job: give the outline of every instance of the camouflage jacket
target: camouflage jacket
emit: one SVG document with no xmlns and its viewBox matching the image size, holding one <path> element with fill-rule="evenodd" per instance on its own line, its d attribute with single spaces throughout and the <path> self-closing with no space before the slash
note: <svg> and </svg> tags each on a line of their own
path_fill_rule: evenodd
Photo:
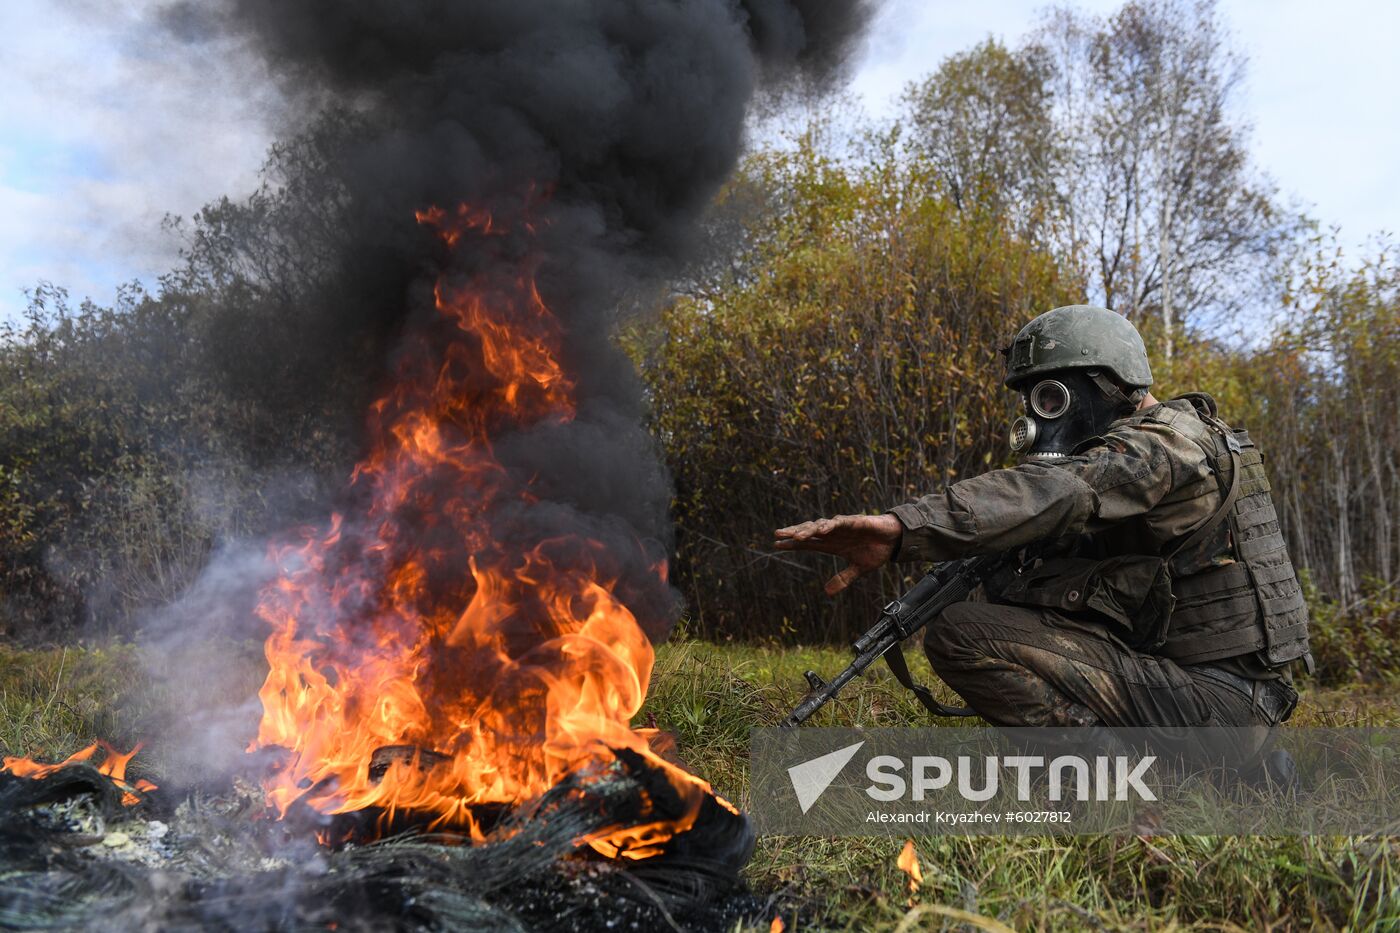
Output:
<svg viewBox="0 0 1400 933">
<path fill-rule="evenodd" d="M 1097 560 L 1135 555 L 1172 558 L 1170 626 L 1154 651 L 1182 663 L 1228 662 L 1253 677 L 1270 677 L 1300 657 L 1309 665 L 1306 606 L 1274 510 L 1260 453 L 1246 433 L 1217 421 L 1210 397 L 1197 394 L 1142 409 L 1114 422 L 1104 436 L 1083 443 L 1070 458 L 1029 462 L 974 477 L 892 510 L 905 529 L 895 560 L 938 561 L 1000 551 L 1067 536 L 1086 536 L 1075 549 L 1076 555 Z M 1236 491 L 1233 508 L 1222 513 L 1226 485 Z M 1192 539 L 1189 550 L 1177 551 L 1178 542 Z M 1222 521 L 1208 525 L 1218 512 Z"/>
<path fill-rule="evenodd" d="M 1195 418 L 1190 401 L 1175 400 L 1145 409 L 1113 423 L 1104 436 L 1082 445 L 1076 456 L 1048 461 L 1031 461 L 959 481 L 938 492 L 892 509 L 905 528 L 896 561 L 940 561 L 993 552 L 1069 535 L 1091 534 L 1105 553 L 1161 554 L 1166 546 L 1215 513 L 1223 498 L 1206 454 L 1196 442 L 1151 416 L 1178 412 Z"/>
</svg>

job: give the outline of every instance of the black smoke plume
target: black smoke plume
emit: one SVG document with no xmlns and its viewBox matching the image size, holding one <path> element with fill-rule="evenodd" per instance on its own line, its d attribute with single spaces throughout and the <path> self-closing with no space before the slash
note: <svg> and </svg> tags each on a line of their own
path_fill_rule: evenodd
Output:
<svg viewBox="0 0 1400 933">
<path fill-rule="evenodd" d="M 528 249 L 538 253 L 540 294 L 564 327 L 564 366 L 577 380 L 578 416 L 568 423 L 519 428 L 496 438 L 496 455 L 512 474 L 527 479 L 537 500 L 491 522 L 525 547 L 562 533 L 603 541 L 623 597 L 653 638 L 663 635 L 674 613 L 675 597 L 648 570 L 669 545 L 669 481 L 642 424 L 641 395 L 630 365 L 609 339 L 618 304 L 673 271 L 689 249 L 699 215 L 733 168 L 741 149 L 746 109 L 760 87 L 795 83 L 820 88 L 839 74 L 870 12 L 868 0 L 394 0 L 222 0 L 213 4 L 179 4 L 165 10 L 173 32 L 190 38 L 216 30 L 243 36 L 257 47 L 307 121 L 330 109 L 352 114 L 357 127 L 329 156 L 325 168 L 344 195 L 327 299 L 298 302 L 294 332 L 312 335 L 316 369 L 334 370 L 337 356 L 377 359 L 384 368 L 361 381 L 383 380 L 411 338 L 450 341 L 433 308 L 432 285 L 442 276 L 480 280 Z M 415 218 L 415 210 L 464 203 L 490 211 L 507 235 L 465 241 L 451 252 Z"/>
</svg>

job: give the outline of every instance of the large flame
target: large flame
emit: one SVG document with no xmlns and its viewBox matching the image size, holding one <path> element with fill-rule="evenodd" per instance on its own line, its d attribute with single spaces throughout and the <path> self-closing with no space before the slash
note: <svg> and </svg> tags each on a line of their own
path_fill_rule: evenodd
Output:
<svg viewBox="0 0 1400 933">
<path fill-rule="evenodd" d="M 580 768 L 611 761 L 613 749 L 630 749 L 652 760 L 689 804 L 688 817 L 621 829 L 589 842 L 605 853 L 644 857 L 693 820 L 708 785 L 653 754 L 646 733 L 628 725 L 642 704 L 653 663 L 653 649 L 633 613 L 616 597 L 602 544 L 563 532 L 519 547 L 520 529 L 501 532 L 502 502 L 534 503 L 530 482 L 512 478 L 492 452 L 503 431 L 567 422 L 575 416 L 574 384 L 560 364 L 561 328 L 535 288 L 533 259 L 508 259 L 509 270 L 439 280 L 434 293 L 439 320 L 400 353 L 391 387 L 372 407 L 369 452 L 355 469 L 350 490 L 363 505 L 334 517 L 327 528 L 275 553 L 282 575 L 262 595 L 258 612 L 274 628 L 264 648 L 271 669 L 260 693 L 264 711 L 255 747 L 286 749 L 286 762 L 264 782 L 269 801 L 281 815 L 297 800 L 325 814 L 373 808 L 420 811 L 480 836 L 480 805 L 527 802 Z M 464 206 L 453 212 L 435 208 L 417 215 L 453 249 L 464 238 L 486 238 L 502 232 L 490 215 Z"/>
</svg>

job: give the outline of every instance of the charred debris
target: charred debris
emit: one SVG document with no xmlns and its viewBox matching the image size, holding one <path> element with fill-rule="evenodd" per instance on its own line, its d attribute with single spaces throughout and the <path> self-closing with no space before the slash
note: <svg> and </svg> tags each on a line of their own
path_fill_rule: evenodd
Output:
<svg viewBox="0 0 1400 933">
<path fill-rule="evenodd" d="M 329 819 L 308 808 L 279 821 L 268 818 L 260 787 L 239 777 L 219 791 L 153 789 L 135 794 L 87 762 L 74 763 L 37 778 L 0 774 L 0 929 L 201 930 L 724 930 L 772 916 L 773 904 L 748 892 L 737 877 L 755 842 L 747 820 L 713 803 L 707 806 L 690 829 L 669 839 L 664 853 L 640 861 L 602 857 L 580 841 L 628 822 L 642 822 L 681 805 L 665 780 L 640 757 L 623 753 L 610 768 L 562 781 L 530 806 L 502 815 L 488 841 L 476 844 L 449 828 L 398 825 L 399 833 L 361 844 L 357 831 L 385 814 L 356 813 Z"/>
</svg>

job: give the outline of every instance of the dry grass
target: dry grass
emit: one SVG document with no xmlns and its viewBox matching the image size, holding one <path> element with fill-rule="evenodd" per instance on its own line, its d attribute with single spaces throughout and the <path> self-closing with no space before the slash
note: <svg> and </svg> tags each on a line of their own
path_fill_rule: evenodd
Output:
<svg viewBox="0 0 1400 933">
<path fill-rule="evenodd" d="M 747 876 L 757 891 L 772 892 L 789 929 L 817 927 L 852 930 L 1004 929 L 1249 930 L 1313 927 L 1324 929 L 1400 929 L 1400 845 L 1390 838 L 1194 837 L 978 838 L 926 837 L 916 842 L 925 882 L 911 903 L 906 877 L 894 866 L 901 842 L 889 839 L 761 838 Z M 737 803 L 746 802 L 749 729 L 777 722 L 801 694 L 801 672 L 809 667 L 832 674 L 846 662 L 844 652 L 828 649 L 774 649 L 681 642 L 660 649 L 649 703 L 638 718 L 674 732 L 687 763 Z M 152 684 L 136 648 L 119 646 L 0 652 L 0 747 L 8 754 L 64 755 L 101 736 L 123 745 L 147 737 L 151 748 L 141 756 L 157 771 L 165 754 L 159 734 L 148 734 L 176 692 L 186 696 L 188 686 Z M 1294 723 L 1308 725 L 1400 725 L 1400 699 L 1392 689 L 1357 687 L 1307 691 Z M 926 716 L 882 669 L 855 684 L 821 720 L 833 724 L 892 725 L 927 722 Z M 230 680 L 253 690 L 258 680 L 258 654 L 247 646 L 210 646 L 238 669 Z"/>
</svg>

